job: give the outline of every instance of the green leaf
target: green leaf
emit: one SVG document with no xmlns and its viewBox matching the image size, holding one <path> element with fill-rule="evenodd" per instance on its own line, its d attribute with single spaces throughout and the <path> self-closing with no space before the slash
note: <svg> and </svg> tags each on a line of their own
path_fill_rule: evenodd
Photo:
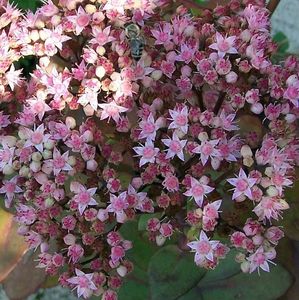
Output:
<svg viewBox="0 0 299 300">
<path fill-rule="evenodd" d="M 193 261 L 192 255 L 183 252 L 173 245 L 170 245 L 163 248 L 155 254 L 152 258 L 148 269 L 152 300 L 172 300 L 177 299 L 192 289 L 204 275 L 207 272 L 203 269 L 196 267 Z"/>
<path fill-rule="evenodd" d="M 148 281 L 148 276 L 146 272 L 138 267 L 139 266 L 135 266 L 133 271 L 125 281 L 118 294 L 120 300 L 139 300 L 141 299 L 144 300 L 150 299 L 150 293 Z"/>
<path fill-rule="evenodd" d="M 146 272 L 151 258 L 154 254 L 159 248 L 155 245 L 148 241 L 147 236 L 146 238 L 146 233 L 138 231 L 138 225 L 137 221 L 132 221 L 126 223 L 121 227 L 120 232 L 124 238 L 129 240 L 133 242 L 133 248 L 128 251 L 126 256 L 136 265 Z"/>
<path fill-rule="evenodd" d="M 41 1 L 37 0 L 14 0 L 9 2 L 16 4 L 17 7 L 24 10 L 29 10 L 34 11 L 41 5 Z"/>
<path fill-rule="evenodd" d="M 286 53 L 290 45 L 287 36 L 282 32 L 277 32 L 273 37 L 273 41 L 275 41 L 278 45 L 278 52 L 279 54 L 283 54 Z"/>
<path fill-rule="evenodd" d="M 298 198 L 299 190 L 299 180 L 297 180 L 292 188 L 287 189 L 285 193 L 285 198 L 289 205 L 290 205 L 290 209 L 286 210 L 284 214 L 283 219 L 279 221 L 279 225 L 282 225 L 284 231 L 289 238 L 299 241 L 299 202 Z M 299 178 L 299 167 L 297 170 L 297 178 Z"/>
</svg>

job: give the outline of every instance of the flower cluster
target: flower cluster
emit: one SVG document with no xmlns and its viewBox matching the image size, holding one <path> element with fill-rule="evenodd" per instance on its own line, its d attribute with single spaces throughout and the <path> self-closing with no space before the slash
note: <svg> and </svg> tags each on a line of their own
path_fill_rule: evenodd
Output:
<svg viewBox="0 0 299 300">
<path fill-rule="evenodd" d="M 269 271 L 268 262 L 275 258 L 275 246 L 283 234 L 280 228 L 269 224 L 280 219 L 282 212 L 289 207 L 284 197 L 285 188 L 292 186 L 295 179 L 295 166 L 299 164 L 299 144 L 296 135 L 296 123 L 299 113 L 299 61 L 291 55 L 282 65 L 274 64 L 270 59 L 277 47 L 270 37 L 269 14 L 262 0 L 233 0 L 226 6 L 217 6 L 213 11 L 204 10 L 200 17 L 193 17 L 184 6 L 174 7 L 172 1 L 143 0 L 139 1 L 121 0 L 90 1 L 72 0 L 48 1 L 34 13 L 23 13 L 3 0 L 0 5 L 0 192 L 7 208 L 14 208 L 20 234 L 24 236 L 30 247 L 41 251 L 38 265 L 51 275 L 58 274 L 61 285 L 76 289 L 79 296 L 101 295 L 103 300 L 116 299 L 123 277 L 133 270 L 133 265 L 124 255 L 135 244 L 123 238 L 119 231 L 123 224 L 144 214 L 152 214 L 146 226 L 149 240 L 161 245 L 173 235 L 185 235 L 184 247 L 195 253 L 195 262 L 199 267 L 215 268 L 232 246 L 240 250 L 236 258 L 245 273 L 260 269 Z M 38 62 L 27 77 L 18 66 L 21 57 L 35 56 Z M 132 42 L 126 30 L 133 23 L 138 29 L 137 38 Z M 226 233 L 227 243 L 211 239 Z M 136 46 L 143 54 L 135 60 L 132 54 Z"/>
</svg>

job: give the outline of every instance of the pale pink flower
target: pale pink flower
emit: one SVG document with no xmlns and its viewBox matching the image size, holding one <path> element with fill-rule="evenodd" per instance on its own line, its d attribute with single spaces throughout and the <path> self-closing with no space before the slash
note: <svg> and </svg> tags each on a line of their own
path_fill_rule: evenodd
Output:
<svg viewBox="0 0 299 300">
<path fill-rule="evenodd" d="M 126 14 L 125 13 L 124 8 L 127 1 L 125 0 L 108 0 L 103 8 L 104 11 L 108 11 L 110 10 L 115 11 L 122 15 Z"/>
<path fill-rule="evenodd" d="M 76 194 L 73 198 L 73 199 L 78 205 L 78 209 L 80 214 L 82 215 L 85 209 L 89 206 L 93 206 L 98 204 L 96 200 L 93 197 L 93 196 L 96 192 L 97 188 L 91 188 L 87 189 L 82 185 L 78 183 L 77 185 Z"/>
<path fill-rule="evenodd" d="M 186 134 L 187 134 L 188 130 L 188 108 L 185 104 L 184 107 L 182 109 L 174 110 L 169 109 L 169 113 L 171 117 L 169 120 L 173 120 L 172 121 L 168 128 L 171 129 L 179 129 Z"/>
<path fill-rule="evenodd" d="M 150 140 L 154 141 L 155 140 L 157 131 L 159 128 L 158 120 L 155 121 L 153 116 L 151 112 L 145 121 L 143 118 L 139 124 L 140 129 L 141 127 L 141 131 L 139 135 L 139 139 L 142 139 L 147 138 L 145 139 Z"/>
<path fill-rule="evenodd" d="M 247 259 L 250 263 L 250 267 L 249 272 L 251 273 L 255 271 L 257 269 L 259 274 L 259 268 L 260 268 L 265 271 L 268 272 L 270 271 L 269 264 L 270 263 L 274 264 L 272 265 L 277 265 L 271 261 L 276 255 L 275 251 L 273 248 L 274 252 L 270 252 L 265 251 L 263 247 L 261 245 L 256 251 L 256 252 L 249 256 Z"/>
<path fill-rule="evenodd" d="M 89 25 L 90 19 L 91 19 L 89 14 L 86 13 L 84 9 L 80 6 L 78 9 L 77 14 L 74 16 L 69 16 L 68 19 L 74 23 L 75 27 L 75 34 L 78 35 Z"/>
<path fill-rule="evenodd" d="M 3 185 L 0 189 L 0 194 L 5 194 L 5 207 L 9 208 L 11 205 L 12 201 L 14 198 L 16 193 L 20 193 L 24 191 L 17 185 L 18 176 L 15 176 L 9 180 L 3 180 Z"/>
<path fill-rule="evenodd" d="M 102 109 L 101 114 L 101 118 L 99 119 L 103 120 L 107 118 L 108 118 L 108 122 L 109 122 L 111 118 L 117 123 L 118 122 L 120 117 L 120 113 L 122 113 L 128 111 L 128 109 L 124 107 L 120 106 L 114 100 L 108 103 L 102 103 L 97 105 Z"/>
<path fill-rule="evenodd" d="M 170 24 L 168 23 L 166 23 L 159 26 L 158 29 L 151 30 L 151 32 L 153 36 L 155 39 L 155 45 L 162 45 L 170 42 L 172 38 L 172 29 Z"/>
<path fill-rule="evenodd" d="M 124 210 L 128 208 L 127 196 L 127 192 L 122 192 L 119 196 L 113 195 L 115 194 L 110 194 L 110 203 L 107 207 L 107 211 L 109 212 L 113 212 L 116 216 L 116 219 L 118 223 L 124 223 L 127 218 L 126 214 Z"/>
<path fill-rule="evenodd" d="M 15 220 L 19 223 L 26 225 L 31 225 L 35 221 L 37 217 L 35 209 L 33 207 L 22 204 L 20 204 L 15 208 L 17 209 L 17 213 L 15 217 Z"/>
<path fill-rule="evenodd" d="M 205 232 L 201 231 L 200 233 L 199 240 L 197 241 L 190 242 L 186 245 L 192 249 L 192 252 L 195 252 L 195 256 L 194 260 L 197 265 L 203 265 L 205 261 L 206 260 L 213 261 L 214 259 L 214 252 L 219 243 L 219 241 L 210 241 Z"/>
<path fill-rule="evenodd" d="M 5 73 L 5 76 L 9 86 L 10 86 L 11 90 L 14 90 L 16 84 L 16 86 L 19 86 L 21 84 L 22 78 L 21 80 L 20 76 L 22 72 L 22 69 L 18 70 L 15 70 L 14 64 L 12 64 L 10 70 Z"/>
<path fill-rule="evenodd" d="M 49 140 L 50 136 L 50 134 L 46 134 L 44 133 L 45 129 L 44 124 L 40 124 L 35 130 L 31 130 L 27 128 L 26 127 L 27 133 L 29 138 L 27 140 L 24 145 L 24 147 L 28 147 L 33 146 L 39 151 L 42 152 L 43 150 L 43 143 L 47 142 Z"/>
<path fill-rule="evenodd" d="M 68 171 L 72 170 L 72 168 L 68 163 L 69 151 L 68 151 L 63 154 L 62 155 L 56 147 L 55 147 L 53 151 L 53 159 L 47 160 L 47 164 L 50 164 L 53 169 L 54 175 L 56 176 L 62 171 Z"/>
<path fill-rule="evenodd" d="M 38 116 L 39 120 L 41 121 L 45 113 L 51 110 L 50 106 L 44 101 L 46 100 L 40 97 L 35 97 L 30 99 L 29 99 L 25 102 L 29 104 L 30 108 L 31 111 Z"/>
<path fill-rule="evenodd" d="M 288 209 L 289 205 L 284 201 L 283 202 L 279 199 L 275 197 L 268 197 L 264 196 L 266 197 L 262 197 L 262 199 L 259 203 L 253 210 L 254 213 L 258 216 L 260 221 L 268 219 L 270 222 L 272 218 L 273 219 L 278 220 L 280 216 L 281 218 L 282 211 Z"/>
<path fill-rule="evenodd" d="M 183 194 L 186 196 L 194 198 L 195 201 L 199 207 L 201 207 L 203 203 L 204 197 L 208 194 L 210 193 L 215 189 L 211 187 L 205 184 L 204 184 L 192 177 L 191 178 L 191 187 Z"/>
<path fill-rule="evenodd" d="M 147 140 L 145 143 L 145 145 L 139 144 L 142 145 L 138 147 L 134 147 L 133 149 L 137 154 L 137 156 L 141 156 L 141 158 L 139 164 L 140 167 L 147 163 L 154 163 L 157 155 L 159 152 L 159 148 L 155 148 L 153 143 L 151 140 Z"/>
<path fill-rule="evenodd" d="M 173 158 L 176 154 L 183 162 L 184 160 L 184 155 L 183 150 L 187 142 L 187 140 L 180 140 L 176 133 L 174 131 L 172 139 L 168 138 L 169 139 L 162 139 L 162 142 L 168 147 L 166 157 L 166 159 Z"/>
<path fill-rule="evenodd" d="M 75 272 L 77 276 L 67 279 L 67 282 L 76 286 L 74 288 L 75 290 L 76 288 L 78 297 L 82 297 L 86 299 L 90 297 L 97 288 L 94 282 L 93 281 L 93 273 L 89 273 L 87 274 L 83 272 L 76 268 Z"/>
<path fill-rule="evenodd" d="M 98 100 L 98 92 L 91 90 L 87 90 L 86 92 L 79 96 L 77 103 L 82 104 L 80 105 L 85 106 L 88 104 L 96 111 L 99 105 Z"/>
<path fill-rule="evenodd" d="M 2 142 L 2 149 L 0 149 L 0 170 L 1 172 L 6 165 L 7 165 L 11 166 L 13 161 L 15 149 L 15 147 L 9 147 L 7 144 L 7 143 Z"/>
<path fill-rule="evenodd" d="M 100 46 L 103 46 L 108 43 L 115 40 L 115 38 L 110 34 L 111 26 L 109 26 L 105 28 L 102 30 L 101 28 L 94 26 L 92 29 L 93 36 L 96 38 L 91 39 L 90 42 L 92 44 L 96 44 Z"/>
<path fill-rule="evenodd" d="M 243 195 L 247 196 L 248 198 L 252 200 L 253 198 L 252 192 L 251 188 L 254 186 L 257 181 L 257 179 L 255 178 L 251 178 L 249 175 L 248 177 L 242 168 L 239 171 L 238 177 L 237 178 L 233 178 L 227 179 L 228 182 L 236 188 L 232 189 L 234 190 L 233 197 L 232 195 L 232 200 L 233 200 Z"/>
<path fill-rule="evenodd" d="M 210 218 L 215 219 L 219 217 L 219 211 L 218 211 L 221 205 L 222 201 L 223 200 L 217 200 L 204 206 L 203 210 L 203 214 L 204 218 Z"/>
<path fill-rule="evenodd" d="M 210 48 L 218 51 L 218 55 L 221 59 L 222 58 L 226 55 L 224 54 L 237 54 L 238 52 L 236 48 L 234 48 L 235 40 L 236 40 L 236 36 L 226 37 L 224 38 L 220 33 L 216 32 L 216 43 L 211 44 L 209 47 Z"/>
<path fill-rule="evenodd" d="M 210 140 L 204 141 L 198 146 L 194 149 L 193 148 L 193 153 L 199 154 L 202 164 L 205 165 L 210 157 L 212 161 L 215 160 L 219 159 L 219 150 L 218 150 L 215 148 L 216 146 L 219 142 L 218 138 L 217 140 Z"/>
</svg>

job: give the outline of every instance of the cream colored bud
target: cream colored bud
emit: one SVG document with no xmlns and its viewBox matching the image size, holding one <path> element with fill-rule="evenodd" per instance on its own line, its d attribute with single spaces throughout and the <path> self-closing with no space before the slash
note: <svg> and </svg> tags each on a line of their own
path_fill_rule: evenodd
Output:
<svg viewBox="0 0 299 300">
<path fill-rule="evenodd" d="M 30 169 L 34 172 L 36 173 L 37 172 L 41 170 L 41 162 L 39 161 L 32 161 L 30 164 Z"/>
<path fill-rule="evenodd" d="M 150 76 L 151 76 L 152 79 L 156 81 L 160 80 L 163 75 L 163 72 L 160 70 L 156 70 L 152 72 Z"/>
<path fill-rule="evenodd" d="M 49 150 L 44 150 L 42 153 L 42 155 L 44 159 L 48 159 L 52 158 L 52 152 Z"/>
<path fill-rule="evenodd" d="M 42 68 L 46 68 L 48 67 L 50 63 L 50 59 L 48 57 L 44 56 L 45 57 L 41 57 L 39 60 L 39 63 Z"/>
<path fill-rule="evenodd" d="M 102 56 L 106 53 L 106 49 L 102 46 L 98 46 L 96 49 L 96 52 L 101 56 Z"/>
<path fill-rule="evenodd" d="M 206 132 L 202 132 L 198 135 L 198 139 L 202 142 L 207 141 L 209 138 L 208 134 Z"/>
<path fill-rule="evenodd" d="M 246 145 L 243 145 L 241 149 L 241 153 L 242 157 L 252 156 L 253 154 L 251 149 L 250 146 Z"/>
<path fill-rule="evenodd" d="M 237 263 L 241 263 L 245 261 L 246 257 L 243 253 L 239 253 L 235 256 L 235 260 Z"/>
<path fill-rule="evenodd" d="M 202 218 L 203 214 L 203 212 L 201 208 L 197 208 L 194 212 L 196 217 L 201 218 Z"/>
<path fill-rule="evenodd" d="M 40 39 L 39 32 L 38 30 L 32 30 L 30 33 L 30 39 L 34 42 L 38 41 Z"/>
<path fill-rule="evenodd" d="M 41 153 L 37 152 L 34 152 L 31 157 L 31 158 L 33 161 L 37 161 L 37 162 L 42 160 L 42 156 Z"/>
<path fill-rule="evenodd" d="M 258 246 L 262 244 L 264 239 L 261 235 L 256 235 L 252 238 L 252 242 L 253 240 L 254 245 Z"/>
<path fill-rule="evenodd" d="M 51 22 L 53 26 L 58 26 L 61 22 L 61 16 L 59 15 L 54 15 L 53 17 L 52 15 Z"/>
<path fill-rule="evenodd" d="M 26 166 L 22 166 L 20 170 L 19 171 L 19 175 L 23 177 L 28 177 L 29 173 L 30 173 L 30 169 Z"/>
<path fill-rule="evenodd" d="M 245 261 L 241 263 L 241 266 L 240 266 L 243 273 L 249 273 L 250 269 L 250 263 L 247 261 Z"/>
<path fill-rule="evenodd" d="M 66 120 L 65 122 L 68 128 L 73 129 L 76 127 L 76 122 L 75 118 L 68 116 L 67 118 L 66 116 Z"/>
<path fill-rule="evenodd" d="M 117 272 L 121 277 L 125 277 L 128 271 L 126 267 L 124 266 L 120 266 L 117 268 Z"/>
<path fill-rule="evenodd" d="M 266 168 L 264 173 L 269 177 L 271 177 L 273 173 L 273 168 L 272 167 L 268 167 Z"/>
<path fill-rule="evenodd" d="M 12 166 L 9 165 L 5 165 L 3 168 L 2 173 L 5 175 L 12 175 L 15 171 Z"/>
<path fill-rule="evenodd" d="M 98 66 L 96 69 L 96 76 L 101 79 L 105 76 L 106 72 L 105 68 L 102 66 Z"/>
<path fill-rule="evenodd" d="M 254 161 L 252 157 L 250 156 L 246 156 L 248 157 L 244 157 L 243 162 L 244 165 L 248 167 L 251 167 L 254 163 Z"/>
<path fill-rule="evenodd" d="M 283 199 L 279 199 L 281 200 L 279 201 L 282 206 L 282 209 L 285 210 L 290 208 L 289 204 Z"/>
<path fill-rule="evenodd" d="M 160 235 L 156 236 L 156 242 L 157 246 L 163 246 L 164 242 L 165 244 L 166 238 L 164 236 Z"/>
<path fill-rule="evenodd" d="M 71 167 L 72 165 L 72 167 L 76 165 L 76 157 L 74 156 L 69 156 L 67 162 Z"/>
<path fill-rule="evenodd" d="M 15 136 L 4 136 L 6 137 L 2 137 L 1 143 L 3 144 L 4 143 L 8 145 L 8 147 L 14 147 L 16 145 L 17 139 Z"/>
<path fill-rule="evenodd" d="M 35 21 L 35 27 L 39 29 L 43 29 L 45 27 L 45 23 L 40 19 L 39 19 Z"/>
<path fill-rule="evenodd" d="M 96 6 L 91 4 L 87 4 L 85 7 L 85 11 L 89 14 L 92 14 L 96 12 L 97 10 Z"/>
<path fill-rule="evenodd" d="M 54 199 L 49 197 L 49 199 L 48 197 L 45 201 L 45 205 L 47 209 L 48 208 L 52 207 L 55 202 L 55 200 Z"/>
<path fill-rule="evenodd" d="M 53 149 L 55 145 L 55 141 L 49 139 L 48 141 L 44 143 L 44 147 L 48 150 L 52 150 Z"/>
<path fill-rule="evenodd" d="M 270 186 L 269 188 L 268 186 L 267 193 L 270 197 L 274 197 L 278 196 L 279 193 L 276 187 L 274 186 Z"/>
</svg>

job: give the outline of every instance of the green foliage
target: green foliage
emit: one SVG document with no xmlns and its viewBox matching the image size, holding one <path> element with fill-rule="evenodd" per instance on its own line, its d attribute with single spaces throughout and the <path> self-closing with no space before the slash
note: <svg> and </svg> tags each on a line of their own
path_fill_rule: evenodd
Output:
<svg viewBox="0 0 299 300">
<path fill-rule="evenodd" d="M 128 252 L 128 257 L 135 263 L 135 268 L 133 272 L 125 282 L 120 291 L 119 298 L 121 300 L 221 300 L 241 299 L 246 300 L 258 299 L 271 300 L 277 299 L 286 292 L 292 283 L 292 277 L 288 271 L 280 265 L 273 266 L 270 273 L 261 272 L 260 277 L 257 273 L 251 274 L 245 274 L 240 271 L 240 266 L 235 262 L 234 258 L 236 254 L 236 250 L 231 250 L 226 259 L 222 260 L 217 268 L 212 271 L 207 271 L 202 268 L 196 267 L 193 261 L 193 254 L 187 253 L 180 250 L 175 245 L 170 245 L 159 248 L 153 245 L 149 244 L 146 237 L 139 231 L 137 221 L 122 225 L 121 232 L 124 237 L 133 241 L 134 248 Z"/>
<path fill-rule="evenodd" d="M 14 0 L 9 2 L 16 4 L 17 7 L 24 10 L 29 10 L 34 11 L 41 5 L 41 1 L 37 0 Z"/>
</svg>

